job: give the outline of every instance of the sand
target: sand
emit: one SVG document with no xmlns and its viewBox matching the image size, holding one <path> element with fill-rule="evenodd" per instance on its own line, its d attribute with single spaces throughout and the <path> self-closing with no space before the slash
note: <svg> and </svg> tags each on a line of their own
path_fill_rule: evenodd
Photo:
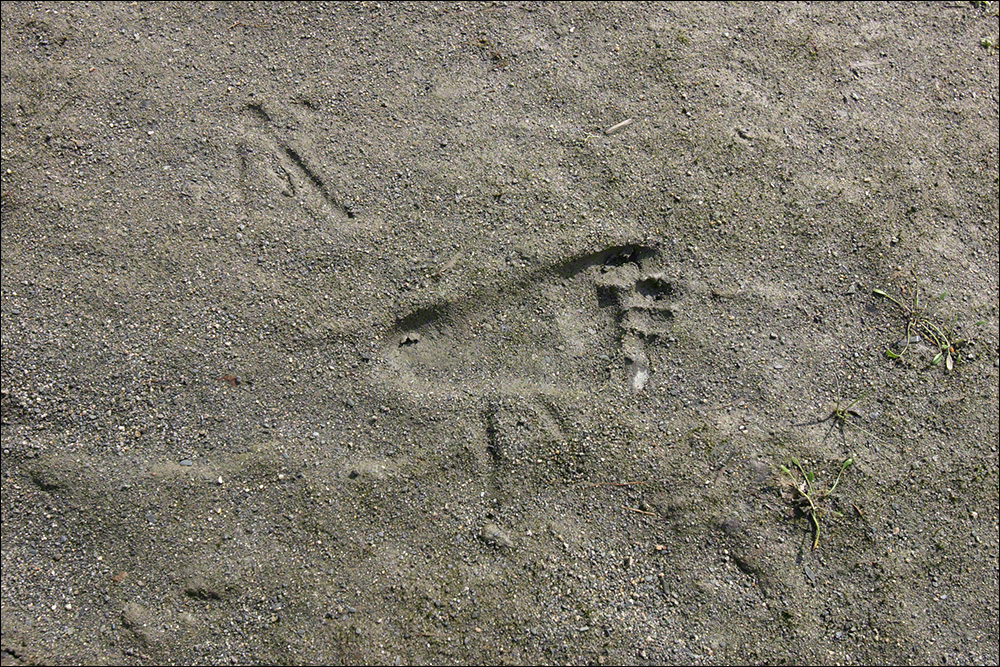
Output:
<svg viewBox="0 0 1000 667">
<path fill-rule="evenodd" d="M 675 4 L 417 3 L 29 3 L 2 4 L 2 664 L 461 663 L 465 664 L 998 663 L 998 20 L 996 3 Z"/>
</svg>

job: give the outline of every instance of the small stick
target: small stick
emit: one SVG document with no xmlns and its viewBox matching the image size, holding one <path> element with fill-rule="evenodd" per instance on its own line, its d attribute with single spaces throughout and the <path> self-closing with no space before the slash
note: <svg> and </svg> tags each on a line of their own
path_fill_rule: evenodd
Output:
<svg viewBox="0 0 1000 667">
<path fill-rule="evenodd" d="M 604 134 L 609 136 L 629 126 L 634 122 L 634 118 L 629 118 L 611 126 L 604 130 Z"/>
<path fill-rule="evenodd" d="M 622 508 L 636 513 L 652 516 L 660 516 L 654 512 L 645 511 L 637 508 L 633 508 L 623 505 L 622 504 Z"/>
<path fill-rule="evenodd" d="M 431 278 L 436 279 L 440 278 L 442 274 L 451 269 L 455 266 L 462 255 L 464 251 L 459 250 L 437 271 L 431 275 Z"/>
</svg>

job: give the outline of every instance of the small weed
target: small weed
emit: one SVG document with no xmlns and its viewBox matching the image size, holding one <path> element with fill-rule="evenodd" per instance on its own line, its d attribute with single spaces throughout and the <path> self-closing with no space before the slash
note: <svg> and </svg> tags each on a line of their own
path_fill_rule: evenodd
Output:
<svg viewBox="0 0 1000 667">
<path fill-rule="evenodd" d="M 892 346 L 886 348 L 885 355 L 894 360 L 901 359 L 913 344 L 928 341 L 936 352 L 929 365 L 939 365 L 943 360 L 946 370 L 951 371 L 958 356 L 957 351 L 967 344 L 966 340 L 957 338 L 954 330 L 942 325 L 938 325 L 930 319 L 926 310 L 921 307 L 919 289 L 915 291 L 912 305 L 907 305 L 880 289 L 875 288 L 872 294 L 886 299 L 893 303 L 906 317 L 906 326 L 905 337 L 896 347 L 903 347 L 899 352 L 893 351 Z"/>
<path fill-rule="evenodd" d="M 853 407 L 872 392 L 867 391 L 845 405 L 838 399 L 837 403 L 825 417 L 811 421 L 795 424 L 793 426 L 803 426 L 816 425 L 831 422 L 831 428 L 824 437 L 824 442 L 833 428 L 837 428 L 843 438 L 846 427 L 850 427 L 858 430 L 872 438 L 880 440 L 877 436 L 855 422 L 853 418 L 861 419 L 862 415 Z"/>
<path fill-rule="evenodd" d="M 813 532 L 814 536 L 812 550 L 818 549 L 820 537 L 820 519 L 825 510 L 824 503 L 834 492 L 842 476 L 848 467 L 854 463 L 853 458 L 848 458 L 843 461 L 834 483 L 827 489 L 819 489 L 816 484 L 816 478 L 812 471 L 806 471 L 798 460 L 793 457 L 791 463 L 801 475 L 804 481 L 800 482 L 798 476 L 785 466 L 780 464 L 780 468 L 791 481 L 791 500 L 801 512 L 809 516 L 813 525 Z"/>
<path fill-rule="evenodd" d="M 819 58 L 820 53 L 815 41 L 813 35 L 810 35 L 801 42 L 792 42 L 791 45 L 804 54 L 807 59 L 811 61 L 816 62 Z"/>
<path fill-rule="evenodd" d="M 996 16 L 1000 15 L 1000 7 L 995 6 L 997 3 L 991 0 L 973 0 L 970 4 L 975 8 L 983 11 L 984 15 L 996 17 Z"/>
</svg>

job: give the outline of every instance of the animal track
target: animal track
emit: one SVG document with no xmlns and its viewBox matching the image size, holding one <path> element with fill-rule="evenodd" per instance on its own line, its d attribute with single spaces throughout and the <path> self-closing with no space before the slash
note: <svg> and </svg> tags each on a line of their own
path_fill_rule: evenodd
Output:
<svg viewBox="0 0 1000 667">
<path fill-rule="evenodd" d="M 384 355 L 405 384 L 429 391 L 472 394 L 553 394 L 585 390 L 610 380 L 623 371 L 632 390 L 642 391 L 651 375 L 646 349 L 669 331 L 679 287 L 662 273 L 652 270 L 658 259 L 655 249 L 640 245 L 623 245 L 584 255 L 535 272 L 501 292 L 489 293 L 416 311 L 397 321 Z"/>
<path fill-rule="evenodd" d="M 545 476 L 555 472 L 563 476 L 570 477 L 580 472 L 587 449 L 582 442 L 567 435 L 572 426 L 569 419 L 561 412 L 550 397 L 539 396 L 529 401 L 518 401 L 507 398 L 488 401 L 483 413 L 486 440 L 485 449 L 493 469 L 508 472 L 516 468 L 542 471 Z"/>
<path fill-rule="evenodd" d="M 592 463 L 586 452 L 587 436 L 573 437 L 579 423 L 570 418 L 574 396 L 600 390 L 618 380 L 636 392 L 644 390 L 652 372 L 646 349 L 669 331 L 680 286 L 652 267 L 659 265 L 657 251 L 644 245 L 622 245 L 577 257 L 531 273 L 505 288 L 417 310 L 400 319 L 391 330 L 384 352 L 393 380 L 414 393 L 454 398 L 469 397 L 481 414 L 483 438 L 482 461 L 497 474 L 494 478 L 501 487 L 508 471 L 519 465 L 521 473 L 576 478 Z"/>
<path fill-rule="evenodd" d="M 272 103 L 258 101 L 248 102 L 245 108 L 246 115 L 255 129 L 248 129 L 248 135 L 258 134 L 259 138 L 257 142 L 243 141 L 237 147 L 237 164 L 241 186 L 245 192 L 252 191 L 256 173 L 260 172 L 269 183 L 271 188 L 277 188 L 280 193 L 297 200 L 318 219 L 334 220 L 344 224 L 356 217 L 354 211 L 337 196 L 329 178 L 314 156 L 316 151 L 302 133 L 293 133 L 288 130 L 294 124 L 278 121 L 279 114 Z"/>
</svg>

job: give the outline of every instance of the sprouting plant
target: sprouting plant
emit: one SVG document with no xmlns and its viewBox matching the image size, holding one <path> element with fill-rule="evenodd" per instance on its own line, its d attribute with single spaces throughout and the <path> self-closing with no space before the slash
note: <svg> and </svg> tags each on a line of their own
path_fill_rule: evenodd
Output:
<svg viewBox="0 0 1000 667">
<path fill-rule="evenodd" d="M 791 462 L 802 476 L 803 481 L 799 482 L 798 477 L 786 466 L 780 464 L 780 468 L 790 480 L 792 487 L 792 501 L 800 511 L 809 516 L 813 525 L 814 538 L 812 547 L 813 551 L 818 548 L 820 537 L 820 518 L 825 510 L 824 503 L 834 492 L 842 476 L 847 468 L 853 464 L 853 458 L 848 458 L 843 461 L 834 483 L 827 489 L 819 489 L 816 485 L 816 478 L 812 471 L 807 472 L 796 458 L 792 457 Z"/>
<path fill-rule="evenodd" d="M 983 11 L 984 15 L 996 17 L 1000 12 L 1000 7 L 995 7 L 996 3 L 991 0 L 973 0 L 970 4 L 975 8 Z"/>
<path fill-rule="evenodd" d="M 931 365 L 937 365 L 943 360 L 947 370 L 951 371 L 959 349 L 967 344 L 966 340 L 958 338 L 953 330 L 945 326 L 937 324 L 930 319 L 925 309 L 921 308 L 919 290 L 915 290 L 913 304 L 907 305 L 882 290 L 875 288 L 872 294 L 886 299 L 893 303 L 906 317 L 906 328 L 901 350 L 895 353 L 890 345 L 885 351 L 886 356 L 895 360 L 902 358 L 911 345 L 926 340 L 937 350 L 931 361 Z"/>
<path fill-rule="evenodd" d="M 853 407 L 873 392 L 869 391 L 865 392 L 845 405 L 839 398 L 836 404 L 826 416 L 815 420 L 794 424 L 796 426 L 803 426 L 816 425 L 831 422 L 831 428 L 824 437 L 824 442 L 834 428 L 838 429 L 843 437 L 846 428 L 850 427 L 858 430 L 870 437 L 876 439 L 880 439 L 855 421 L 863 416 Z"/>
<path fill-rule="evenodd" d="M 832 410 L 829 415 L 819 422 L 821 423 L 831 420 L 842 430 L 849 422 L 849 417 L 853 416 L 858 417 L 862 416 L 852 407 L 872 392 L 869 391 L 859 396 L 846 405 L 842 406 L 839 400 L 837 404 Z"/>
</svg>

